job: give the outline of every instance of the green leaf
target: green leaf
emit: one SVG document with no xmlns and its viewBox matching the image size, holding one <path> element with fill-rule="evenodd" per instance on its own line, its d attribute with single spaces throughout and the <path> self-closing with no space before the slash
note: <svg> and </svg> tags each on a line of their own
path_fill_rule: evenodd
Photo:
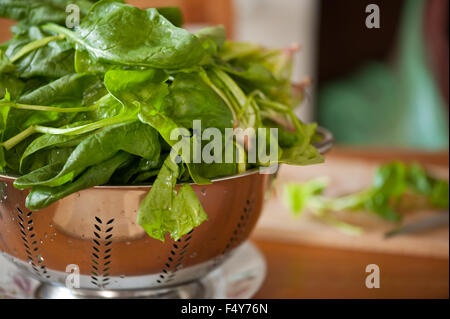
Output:
<svg viewBox="0 0 450 319">
<path fill-rule="evenodd" d="M 207 216 L 202 207 L 201 203 L 190 185 L 183 185 L 176 192 L 176 182 L 180 175 L 180 170 L 177 164 L 174 163 L 170 155 L 169 155 L 159 173 L 149 193 L 142 202 L 140 207 L 137 221 L 146 231 L 150 237 L 163 241 L 167 232 L 176 241 L 206 220 Z"/>
<path fill-rule="evenodd" d="M 449 209 L 449 184 L 447 181 L 439 180 L 435 180 L 433 184 L 433 187 L 430 195 L 429 196 L 430 203 L 435 207 L 443 209 Z"/>
<path fill-rule="evenodd" d="M 214 27 L 207 27 L 200 30 L 195 34 L 199 39 L 203 46 L 206 52 L 212 55 L 217 53 L 224 45 L 226 38 L 226 32 L 224 26 L 216 26 Z"/>
<path fill-rule="evenodd" d="M 10 73 L 16 70 L 14 65 L 5 53 L 3 49 L 0 49 L 0 75 L 3 73 Z"/>
<path fill-rule="evenodd" d="M 33 26 L 27 30 L 27 33 L 16 37 L 10 44 L 6 53 L 9 58 L 14 62 L 16 75 L 21 78 L 29 78 L 38 76 L 42 76 L 55 78 L 74 73 L 74 51 L 70 44 L 61 40 L 61 37 L 49 37 L 38 28 Z M 45 40 L 53 40 L 49 42 Z"/>
<path fill-rule="evenodd" d="M 318 178 L 301 184 L 299 183 L 289 183 L 284 186 L 284 203 L 290 210 L 294 215 L 300 215 L 308 206 L 311 199 L 318 195 L 321 195 L 323 191 L 328 184 L 328 180 L 325 178 Z"/>
<path fill-rule="evenodd" d="M 105 77 L 105 84 L 109 92 L 116 98 L 126 107 L 137 104 L 140 108 L 139 119 L 144 123 L 148 124 L 157 130 L 162 137 L 169 145 L 173 146 L 178 142 L 171 139 L 172 132 L 181 132 L 182 126 L 177 123 L 168 115 L 164 111 L 168 96 L 170 92 L 167 84 L 165 83 L 169 76 L 162 71 L 153 69 L 142 71 L 136 71 L 114 70 L 108 71 Z M 185 162 L 189 163 L 188 166 L 192 179 L 198 184 L 206 184 L 210 183 L 209 179 L 202 177 L 199 172 L 199 164 L 191 163 L 191 160 L 184 158 Z"/>
<path fill-rule="evenodd" d="M 15 100 L 16 99 L 21 95 L 25 88 L 26 84 L 21 80 L 17 78 L 13 75 L 7 74 L 0 74 L 0 99 L 3 99 L 5 96 L 7 90 L 10 94 L 11 100 Z"/>
<path fill-rule="evenodd" d="M 21 171 L 24 166 L 24 162 L 27 158 L 27 157 L 31 156 L 41 150 L 52 148 L 67 147 L 71 147 L 79 145 L 86 137 L 86 135 L 75 135 L 71 136 L 63 135 L 59 135 L 45 134 L 33 140 L 28 146 L 21 158 L 20 163 L 20 167 Z"/>
<path fill-rule="evenodd" d="M 107 0 L 103 0 L 94 5 L 75 32 L 56 25 L 46 25 L 44 29 L 65 35 L 73 41 L 81 48 L 88 51 L 93 58 L 101 62 L 123 65 L 136 65 L 150 67 L 171 69 L 188 67 L 198 64 L 204 56 L 204 50 L 198 38 L 183 29 L 176 27 L 154 9 L 142 10 L 129 5 Z"/>
<path fill-rule="evenodd" d="M 53 187 L 39 186 L 33 187 L 26 200 L 26 207 L 31 210 L 38 210 L 47 207 L 58 200 L 68 196 L 78 191 L 92 187 L 106 184 L 112 175 L 119 167 L 123 165 L 131 159 L 131 155 L 124 152 L 119 152 L 112 158 L 91 167 L 74 181 L 57 187 Z M 51 176 L 59 167 L 55 165 L 55 167 L 45 168 L 51 172 L 46 176 Z"/>
<path fill-rule="evenodd" d="M 160 8 L 156 8 L 158 12 L 168 20 L 175 26 L 178 27 L 182 27 L 183 23 L 183 16 L 181 10 L 177 7 L 158 7 Z"/>
<path fill-rule="evenodd" d="M 153 128 L 138 121 L 119 124 L 104 128 L 92 134 L 82 141 L 75 149 L 63 167 L 57 174 L 46 179 L 35 179 L 33 173 L 25 175 L 17 179 L 14 184 L 16 188 L 23 189 L 39 185 L 53 187 L 62 185 L 72 180 L 85 169 L 90 166 L 98 164 L 112 157 L 120 150 L 151 160 L 158 160 L 161 151 L 157 133 Z M 138 144 L 134 141 L 140 141 Z"/>
<path fill-rule="evenodd" d="M 202 79 L 198 73 L 180 73 L 174 76 L 173 84 L 170 87 L 170 92 L 167 103 L 165 105 L 164 112 L 177 123 L 186 128 L 193 128 L 193 120 L 201 120 L 202 129 L 211 128 L 216 128 L 225 133 L 225 128 L 233 128 L 234 124 L 233 115 L 225 103 Z"/>
<path fill-rule="evenodd" d="M 72 74 L 60 78 L 21 96 L 16 102 L 29 105 L 43 105 L 63 107 L 76 107 L 83 106 L 84 99 L 89 98 L 91 92 L 91 88 L 95 88 L 101 84 L 99 80 L 95 75 L 87 74 Z M 5 131 L 5 140 L 13 137 L 33 125 L 51 124 L 58 127 L 68 124 L 76 119 L 76 113 L 66 113 L 37 111 L 17 109 L 11 109 L 8 116 L 8 125 Z M 3 108 L 2 103 L 0 100 L 0 108 Z"/>
<path fill-rule="evenodd" d="M 12 30 L 15 34 L 23 34 L 31 26 L 37 26 L 46 23 L 50 23 L 65 24 L 67 16 L 66 9 L 69 4 L 76 4 L 80 10 L 81 16 L 84 16 L 92 5 L 97 0 L 13 0 L 0 0 L 0 17 L 8 18 L 19 21 L 19 24 L 13 27 Z"/>
<path fill-rule="evenodd" d="M 407 186 L 406 181 L 406 165 L 400 162 L 391 162 L 393 163 L 386 164 L 378 168 L 377 172 L 375 174 L 373 184 L 374 189 L 381 193 L 386 194 L 393 197 L 397 197 L 401 195 L 405 192 Z"/>
</svg>

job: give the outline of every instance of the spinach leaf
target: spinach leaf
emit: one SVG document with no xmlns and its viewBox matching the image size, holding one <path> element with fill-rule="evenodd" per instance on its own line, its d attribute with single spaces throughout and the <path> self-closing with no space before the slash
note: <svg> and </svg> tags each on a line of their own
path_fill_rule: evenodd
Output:
<svg viewBox="0 0 450 319">
<path fill-rule="evenodd" d="M 78 73 L 86 73 L 105 74 L 108 70 L 113 68 L 113 65 L 96 61 L 92 59 L 87 51 L 83 51 L 77 50 L 75 53 L 75 71 Z"/>
<path fill-rule="evenodd" d="M 89 98 L 89 94 L 91 93 L 91 89 L 101 85 L 100 79 L 96 76 L 91 74 L 70 74 L 60 78 L 25 95 L 21 96 L 18 100 L 19 103 L 35 105 L 42 105 L 68 107 L 86 105 L 85 100 Z"/>
<path fill-rule="evenodd" d="M 216 54 L 223 46 L 225 42 L 226 38 L 226 32 L 224 26 L 218 26 L 214 27 L 207 27 L 200 30 L 195 34 L 199 39 L 203 46 L 206 52 L 212 55 Z"/>
<path fill-rule="evenodd" d="M 74 181 L 57 187 L 53 187 L 39 186 L 33 187 L 26 199 L 26 207 L 32 210 L 38 210 L 47 207 L 58 200 L 83 189 L 86 189 L 94 186 L 103 185 L 107 183 L 114 172 L 121 166 L 125 164 L 130 160 L 132 156 L 124 152 L 120 152 L 111 158 L 99 164 L 92 166 Z M 59 167 L 56 165 L 46 168 L 51 172 L 46 176 L 51 176 Z"/>
<path fill-rule="evenodd" d="M 140 109 L 139 118 L 142 122 L 148 124 L 157 130 L 166 142 L 173 147 L 178 141 L 171 138 L 173 132 L 179 132 L 183 137 L 183 128 L 165 113 L 165 106 L 167 102 L 167 97 L 170 92 L 166 81 L 169 77 L 165 72 L 155 69 L 151 69 L 143 71 L 110 70 L 105 76 L 105 85 L 109 92 L 126 107 L 132 105 L 139 105 Z M 209 179 L 202 177 L 199 171 L 199 165 L 194 163 L 185 157 L 184 159 L 187 165 L 192 178 L 197 184 L 206 184 L 210 183 Z M 182 142 L 190 143 L 185 147 L 190 148 L 192 144 L 191 139 L 183 139 Z M 179 154 L 183 157 L 187 154 Z"/>
<path fill-rule="evenodd" d="M 6 52 L 6 54 L 11 61 L 14 62 L 16 76 L 23 78 L 29 78 L 37 76 L 41 76 L 57 78 L 74 72 L 74 50 L 68 42 L 64 41 L 62 36 L 48 36 L 38 27 L 33 27 L 28 29 L 26 33 L 16 37 L 12 40 Z"/>
<path fill-rule="evenodd" d="M 204 55 L 204 50 L 198 38 L 183 29 L 176 27 L 154 9 L 141 10 L 132 6 L 109 0 L 103 0 L 94 5 L 75 32 L 56 25 L 46 25 L 44 29 L 54 32 L 63 34 L 76 43 L 78 47 L 88 51 L 93 58 L 101 62 L 123 65 L 136 65 L 149 67 L 170 69 L 190 67 L 199 63 Z"/>
<path fill-rule="evenodd" d="M 305 149 L 303 147 L 295 146 L 290 148 L 286 148 L 281 150 L 281 157 L 279 160 L 279 164 L 300 165 L 309 165 L 323 163 L 324 161 L 324 157 L 318 151 L 314 146 L 310 145 Z"/>
<path fill-rule="evenodd" d="M 20 163 L 20 170 L 23 170 L 25 160 L 29 157 L 41 150 L 52 148 L 69 147 L 76 146 L 83 141 L 86 137 L 86 135 L 59 135 L 45 134 L 33 140 L 28 146 L 21 158 Z"/>
<path fill-rule="evenodd" d="M 14 71 L 15 70 L 15 66 L 14 65 L 10 60 L 9 58 L 5 53 L 3 49 L 0 49 L 0 75 L 3 73 L 9 73 Z"/>
<path fill-rule="evenodd" d="M 84 99 L 89 97 L 90 88 L 99 86 L 100 82 L 96 76 L 88 74 L 72 74 L 60 78 L 31 92 L 21 96 L 16 102 L 29 105 L 44 105 L 64 107 L 82 106 Z M 76 113 L 69 113 L 51 112 L 16 109 L 11 109 L 8 116 L 8 126 L 5 132 L 5 140 L 12 137 L 31 126 L 43 124 L 52 124 L 56 126 L 62 126 L 67 124 L 75 119 Z M 5 105 L 9 105 L 4 101 L 0 101 L 0 109 Z"/>
<path fill-rule="evenodd" d="M 156 172 L 156 174 L 152 174 L 149 178 L 153 176 L 156 176 L 162 166 L 165 156 L 160 156 L 158 161 L 143 159 L 145 158 L 136 158 L 127 165 L 123 167 L 115 173 L 111 179 L 110 183 L 117 185 L 123 185 L 134 184 L 146 181 L 137 178 L 142 174 L 146 174 L 150 172 Z"/>
<path fill-rule="evenodd" d="M 26 174 L 41 168 L 48 165 L 65 162 L 69 157 L 73 151 L 75 147 L 65 147 L 61 148 L 45 149 L 38 152 L 31 157 L 28 158 L 26 169 L 22 167 L 20 171 L 21 174 Z"/>
<path fill-rule="evenodd" d="M 10 94 L 10 99 L 13 100 L 17 99 L 22 93 L 25 89 L 26 85 L 23 81 L 17 78 L 13 75 L 7 74 L 0 74 L 0 99 L 4 99 L 7 90 Z"/>
<path fill-rule="evenodd" d="M 9 18 L 20 22 L 19 24 L 13 27 L 12 30 L 15 34 L 23 34 L 32 26 L 38 26 L 47 23 L 65 24 L 67 16 L 66 7 L 70 4 L 76 4 L 80 10 L 81 16 L 84 16 L 95 1 L 85 0 L 0 0 L 0 17 Z"/>
<path fill-rule="evenodd" d="M 120 150 L 151 160 L 158 160 L 160 153 L 160 146 L 157 133 L 152 127 L 137 121 L 118 124 L 104 128 L 92 134 L 85 139 L 77 146 L 60 171 L 56 174 L 45 179 L 36 179 L 33 173 L 22 176 L 15 181 L 14 186 L 20 189 L 23 189 L 39 185 L 53 187 L 62 185 L 72 180 L 89 166 L 98 164 L 112 157 Z M 141 141 L 136 144 L 135 141 Z"/>
<path fill-rule="evenodd" d="M 98 102 L 98 107 L 96 111 L 96 115 L 98 119 L 104 119 L 111 118 L 115 116 L 119 116 L 123 111 L 124 106 L 111 95 L 109 94 L 103 98 L 99 101 Z"/>
<path fill-rule="evenodd" d="M 3 141 L 4 137 L 4 133 L 6 129 L 7 125 L 7 120 L 10 109 L 9 107 L 3 107 L 1 108 L 0 109 L 0 141 Z M 5 157 L 5 152 L 3 148 L 4 147 L 0 147 L 0 171 L 3 171 L 7 165 Z M 10 95 L 8 91 L 6 91 L 5 94 L 5 100 L 10 100 Z"/>
<path fill-rule="evenodd" d="M 373 183 L 371 187 L 349 195 L 333 198 L 323 197 L 323 192 L 329 181 L 321 178 L 302 183 L 290 183 L 285 188 L 285 202 L 294 214 L 299 214 L 306 208 L 311 209 L 320 216 L 330 217 L 328 213 L 342 210 L 359 211 L 364 210 L 373 213 L 386 220 L 396 222 L 400 221 L 402 217 L 398 210 L 405 195 L 416 196 L 427 199 L 431 207 L 443 209 L 449 209 L 449 182 L 437 179 L 427 174 L 423 167 L 418 164 L 409 165 L 398 161 L 381 165 L 377 170 L 373 178 Z"/>
<path fill-rule="evenodd" d="M 233 116 L 230 110 L 222 98 L 215 93 L 202 79 L 198 73 L 180 73 L 174 76 L 174 80 L 170 87 L 170 93 L 164 107 L 164 112 L 177 123 L 184 127 L 192 129 L 194 120 L 201 120 L 203 129 L 210 128 L 218 128 L 223 134 L 226 128 L 233 128 L 234 122 Z"/>
<path fill-rule="evenodd" d="M 166 233 L 170 233 L 170 235 L 175 241 L 190 232 L 193 228 L 199 226 L 203 221 L 207 220 L 207 216 L 198 198 L 190 185 L 182 185 L 176 192 L 176 182 L 180 175 L 180 169 L 177 163 L 176 165 L 169 154 L 165 161 L 149 193 L 142 202 L 139 210 L 137 222 L 144 228 L 150 237 L 164 241 Z"/>
<path fill-rule="evenodd" d="M 183 17 L 181 11 L 178 7 L 160 7 L 156 8 L 158 12 L 168 20 L 175 26 L 181 28 L 183 25 Z"/>
</svg>

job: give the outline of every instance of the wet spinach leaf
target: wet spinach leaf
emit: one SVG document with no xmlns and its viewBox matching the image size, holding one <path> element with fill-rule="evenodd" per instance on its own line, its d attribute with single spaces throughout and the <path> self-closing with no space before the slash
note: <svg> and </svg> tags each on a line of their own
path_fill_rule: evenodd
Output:
<svg viewBox="0 0 450 319">
<path fill-rule="evenodd" d="M 72 180 L 87 168 L 91 166 L 96 165 L 112 157 L 119 151 L 124 151 L 151 160 L 158 160 L 161 151 L 157 132 L 151 127 L 138 121 L 123 123 L 104 128 L 92 134 L 82 141 L 75 149 L 62 168 L 55 175 L 42 179 L 40 174 L 37 179 L 33 172 L 17 179 L 14 184 L 17 188 L 22 189 L 29 188 L 37 185 L 54 187 L 62 185 Z M 135 141 L 140 141 L 140 143 L 135 143 Z"/>
<path fill-rule="evenodd" d="M 137 221 L 146 231 L 152 237 L 164 241 L 166 232 L 176 241 L 206 220 L 207 216 L 198 198 L 190 185 L 182 185 L 176 191 L 176 185 L 177 181 L 180 176 L 180 168 L 172 159 L 170 154 L 165 161 L 149 193 L 142 202 L 140 207 Z"/>
<path fill-rule="evenodd" d="M 78 48 L 88 51 L 93 59 L 103 62 L 122 65 L 132 65 L 170 69 L 190 67 L 199 63 L 205 54 L 199 39 L 184 29 L 176 27 L 155 9 L 142 10 L 129 5 L 107 0 L 103 0 L 94 5 L 75 32 L 56 25 L 47 25 L 43 28 L 49 31 L 63 34 L 76 44 Z"/>
<path fill-rule="evenodd" d="M 26 205 L 29 209 L 36 210 L 42 209 L 61 199 L 81 190 L 89 188 L 94 186 L 106 184 L 114 172 L 121 166 L 126 164 L 132 157 L 131 155 L 125 152 L 120 152 L 111 158 L 103 162 L 93 166 L 88 169 L 72 182 L 56 187 L 37 186 L 32 188 L 26 200 Z M 57 165 L 52 165 L 45 168 L 48 174 L 39 177 L 43 179 L 54 174 L 61 168 Z"/>
</svg>

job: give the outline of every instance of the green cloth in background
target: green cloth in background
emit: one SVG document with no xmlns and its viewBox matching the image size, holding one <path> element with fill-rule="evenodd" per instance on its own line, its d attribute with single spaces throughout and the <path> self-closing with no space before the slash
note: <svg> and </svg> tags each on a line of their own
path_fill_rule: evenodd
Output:
<svg viewBox="0 0 450 319">
<path fill-rule="evenodd" d="M 425 0 L 407 0 L 405 4 L 404 14 L 400 28 L 399 50 L 396 62 L 393 66 L 380 63 L 372 63 L 366 66 L 350 77 L 325 86 L 319 93 L 319 123 L 333 132 L 338 143 L 354 145 L 369 145 L 386 146 L 430 150 L 448 149 L 449 139 L 447 113 L 444 101 L 427 64 L 423 31 L 423 14 L 425 6 Z"/>
</svg>

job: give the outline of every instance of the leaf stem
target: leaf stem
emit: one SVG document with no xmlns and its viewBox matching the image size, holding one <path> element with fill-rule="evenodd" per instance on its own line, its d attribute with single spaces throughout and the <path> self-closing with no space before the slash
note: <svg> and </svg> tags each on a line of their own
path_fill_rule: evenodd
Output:
<svg viewBox="0 0 450 319">
<path fill-rule="evenodd" d="M 133 120 L 136 119 L 135 113 L 127 116 L 121 115 L 110 118 L 107 118 L 93 123 L 82 125 L 77 127 L 65 128 L 56 128 L 41 126 L 37 125 L 29 127 L 15 136 L 4 142 L 0 144 L 2 146 L 7 150 L 11 149 L 31 135 L 38 133 L 58 135 L 78 135 L 86 133 L 111 125 Z"/>
<path fill-rule="evenodd" d="M 94 111 L 98 108 L 98 104 L 96 104 L 86 107 L 76 107 L 72 108 L 56 107 L 33 105 L 23 104 L 11 102 L 0 102 L 0 107 L 11 107 L 11 108 L 27 110 L 40 111 L 54 112 L 63 113 L 86 112 Z"/>
<path fill-rule="evenodd" d="M 10 59 L 11 63 L 13 63 L 29 53 L 42 47 L 53 41 L 57 41 L 65 39 L 65 35 L 59 34 L 61 35 L 46 37 L 29 43 L 23 47 Z"/>
<path fill-rule="evenodd" d="M 224 93 L 215 85 L 214 84 L 208 76 L 205 70 L 203 68 L 203 71 L 199 73 L 203 81 L 218 95 L 219 95 L 228 107 L 232 114 L 235 124 L 237 121 L 236 111 L 234 108 L 232 104 Z"/>
</svg>

